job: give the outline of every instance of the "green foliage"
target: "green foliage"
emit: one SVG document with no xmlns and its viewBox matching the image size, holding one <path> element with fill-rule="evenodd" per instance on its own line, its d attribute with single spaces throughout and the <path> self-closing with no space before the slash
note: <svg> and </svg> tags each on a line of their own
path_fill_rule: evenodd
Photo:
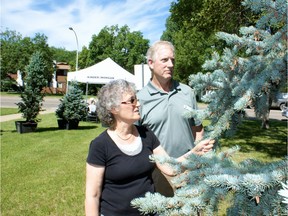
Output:
<svg viewBox="0 0 288 216">
<path fill-rule="evenodd" d="M 16 91 L 16 92 L 20 91 L 21 87 L 18 86 L 16 80 L 6 77 L 8 78 L 4 78 L 0 80 L 1 84 L 1 88 L 0 86 L 1 91 L 5 92 L 12 91 Z"/>
<path fill-rule="evenodd" d="M 76 82 L 71 82 L 69 85 L 68 89 L 68 93 L 64 95 L 64 97 L 59 101 L 61 102 L 56 110 L 55 115 L 59 118 L 64 119 L 68 121 L 74 120 L 78 120 L 78 121 L 82 120 L 86 117 L 87 113 L 87 106 L 85 101 L 84 100 L 82 91 L 79 87 L 78 83 Z"/>
<path fill-rule="evenodd" d="M 69 65 L 73 67 L 71 68 L 75 68 L 75 63 L 76 55 L 75 51 L 69 51 L 64 48 L 49 47 L 52 54 L 52 59 L 56 61 L 57 62 L 65 62 L 69 64 Z M 75 69 L 71 69 L 73 70 Z M 83 53 L 83 50 L 82 51 Z"/>
<path fill-rule="evenodd" d="M 173 39 L 173 36 L 175 32 L 180 31 L 180 27 L 178 27 L 176 22 L 172 22 L 174 21 L 170 18 L 172 17 L 170 15 L 166 20 L 166 25 L 165 23 L 166 29 L 163 33 L 161 37 L 161 40 L 171 41 L 172 43 Z"/>
<path fill-rule="evenodd" d="M 22 35 L 21 34 L 14 31 L 7 30 L 5 31 L 0 33 L 1 39 L 1 66 L 0 64 L 1 70 L 1 80 L 5 78 L 8 73 L 15 73 L 19 70 L 23 72 L 25 67 L 29 61 L 31 54 L 27 49 L 30 45 L 31 47 L 31 42 L 28 38 L 22 39 Z"/>
<path fill-rule="evenodd" d="M 34 52 L 38 51 L 42 52 L 43 57 L 43 61 L 46 65 L 44 76 L 47 82 L 47 83 L 51 80 L 53 71 L 52 58 L 52 54 L 47 43 L 47 35 L 37 33 L 34 38 L 24 37 L 23 39 L 21 34 L 7 29 L 6 31 L 0 33 L 1 39 L 1 79 L 4 79 L 9 72 L 14 74 L 19 70 L 22 72 L 22 78 L 26 76 L 25 68 L 31 57 Z"/>
<path fill-rule="evenodd" d="M 215 39 L 215 33 L 219 31 L 223 31 L 231 33 L 236 33 L 240 26 L 253 23 L 253 15 L 241 5 L 241 1 L 213 0 L 179 0 L 172 3 L 171 10 L 171 15 L 166 22 L 166 30 L 161 37 L 170 41 L 175 45 L 176 53 L 175 69 L 174 71 L 176 79 L 188 84 L 189 75 L 201 71 L 201 66 L 206 59 L 210 58 L 210 54 L 212 50 L 222 50 L 224 44 Z"/>
<path fill-rule="evenodd" d="M 127 70 L 131 72 L 134 70 L 134 65 L 139 64 L 144 62 L 144 57 L 149 46 L 149 41 L 143 38 L 142 33 L 137 31 L 131 32 L 127 25 L 119 28 L 117 24 L 116 26 L 106 27 L 101 30 L 98 35 L 93 35 L 92 40 L 89 45 L 89 56 L 88 66 L 90 66 L 103 60 L 109 57 L 119 64 L 121 66 Z"/>
<path fill-rule="evenodd" d="M 85 46 L 83 46 L 81 53 L 79 55 L 78 62 L 79 60 L 78 67 L 81 68 L 85 68 L 91 66 L 89 58 L 90 53 L 89 49 Z"/>
<path fill-rule="evenodd" d="M 211 47 L 214 43 L 216 37 L 207 39 L 202 32 L 197 32 L 196 33 L 197 29 L 191 29 L 187 31 L 182 29 L 174 35 L 175 40 L 176 54 L 175 77 L 178 80 L 185 83 L 189 83 L 189 75 L 199 71 L 202 64 L 212 51 Z"/>
<path fill-rule="evenodd" d="M 26 67 L 27 75 L 24 80 L 25 84 L 24 90 L 21 94 L 21 102 L 17 103 L 19 110 L 22 114 L 25 119 L 29 122 L 38 121 L 37 116 L 42 109 L 42 104 L 44 96 L 42 92 L 43 87 L 47 85 L 45 77 L 46 65 L 43 59 L 41 52 L 37 51 L 32 56 L 29 65 Z"/>
<path fill-rule="evenodd" d="M 47 42 L 48 38 L 48 37 L 43 34 L 37 33 L 36 33 L 34 38 L 31 39 L 33 44 L 33 49 L 41 52 L 43 56 L 43 60 L 46 66 L 46 69 L 44 75 L 47 82 L 47 83 L 51 81 L 53 72 L 53 64 L 52 53 Z"/>
<path fill-rule="evenodd" d="M 202 90 L 212 90 L 212 92 L 201 99 L 209 103 L 208 108 L 204 111 L 196 114 L 196 118 L 212 120 L 208 135 L 214 138 L 221 136 L 224 132 L 229 133 L 234 131 L 241 118 L 241 111 L 252 101 L 255 107 L 256 116 L 260 118 L 265 118 L 269 113 L 269 103 L 283 85 L 287 85 L 287 44 L 285 39 L 287 36 L 286 25 L 273 34 L 265 29 L 256 28 L 252 26 L 250 27 L 241 27 L 240 32 L 241 36 L 220 32 L 216 34 L 218 38 L 225 41 L 228 47 L 223 50 L 223 56 L 216 52 L 213 55 L 211 60 L 207 60 L 203 66 L 204 69 L 210 72 L 205 74 L 200 73 L 190 76 L 190 85 L 194 87 L 197 91 Z M 277 8 L 258 4 L 259 7 L 266 11 L 265 15 L 278 13 L 283 15 L 276 18 L 280 24 L 286 15 L 282 13 L 282 7 Z M 258 22 L 257 25 L 263 28 L 270 25 L 270 21 L 265 25 Z M 285 1 L 279 0 L 276 4 L 285 5 Z"/>
</svg>

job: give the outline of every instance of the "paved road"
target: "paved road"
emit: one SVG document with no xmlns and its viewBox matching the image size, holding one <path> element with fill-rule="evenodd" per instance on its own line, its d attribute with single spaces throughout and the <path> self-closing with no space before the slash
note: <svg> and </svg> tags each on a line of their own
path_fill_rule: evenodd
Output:
<svg viewBox="0 0 288 216">
<path fill-rule="evenodd" d="M 269 119 L 273 119 L 287 121 L 287 118 L 283 116 L 282 117 L 281 110 L 275 109 L 271 110 L 270 111 Z M 245 109 L 246 113 L 249 117 L 255 117 L 254 109 Z"/>
<path fill-rule="evenodd" d="M 269 117 L 270 119 L 274 119 L 278 120 L 287 121 L 287 118 L 283 116 L 282 117 L 281 110 L 279 109 L 272 109 L 271 111 L 270 109 L 270 113 Z M 245 109 L 245 111 L 248 117 L 256 118 L 255 117 L 254 109 Z M 202 109 L 203 109 L 207 106 L 206 105 L 202 105 L 202 107 L 200 104 L 199 108 Z"/>
<path fill-rule="evenodd" d="M 21 98 L 18 96 L 1 96 L 1 107 L 13 107 L 17 108 L 16 102 L 17 103 L 21 101 Z M 58 98 L 45 97 L 44 99 L 43 106 L 44 109 L 54 108 L 58 108 L 57 107 L 60 102 Z"/>
<path fill-rule="evenodd" d="M 39 112 L 42 114 L 55 112 L 56 108 L 57 110 L 58 105 L 60 102 L 58 98 L 56 98 L 46 97 L 45 99 L 44 97 L 43 107 L 44 111 Z M 17 108 L 18 106 L 15 104 L 21 101 L 21 98 L 18 96 L 1 96 L 1 107 L 13 108 Z M 0 117 L 0 122 L 3 122 L 18 119 L 22 118 L 22 114 L 20 113 L 16 114 L 9 115 L 1 116 Z"/>
<path fill-rule="evenodd" d="M 60 103 L 59 98 L 45 97 L 47 98 L 44 98 L 43 107 L 46 111 L 40 113 L 48 113 L 55 112 L 56 109 L 59 103 Z M 18 96 L 1 96 L 1 107 L 12 107 L 17 108 L 17 107 L 16 103 L 21 101 L 21 98 Z M 270 119 L 275 119 L 280 120 L 287 121 L 287 118 L 282 116 L 280 110 L 275 109 L 270 111 Z M 0 121 L 1 122 L 21 118 L 21 113 L 7 116 L 1 116 Z M 255 117 L 254 110 L 252 109 L 246 109 L 246 114 L 247 112 L 248 117 Z M 200 105 L 199 108 L 205 108 L 205 105 Z"/>
</svg>

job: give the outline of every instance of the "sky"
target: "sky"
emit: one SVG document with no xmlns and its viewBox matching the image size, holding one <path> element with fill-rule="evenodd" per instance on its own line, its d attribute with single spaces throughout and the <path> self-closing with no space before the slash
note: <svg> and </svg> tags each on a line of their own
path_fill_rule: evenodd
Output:
<svg viewBox="0 0 288 216">
<path fill-rule="evenodd" d="M 79 51 L 85 46 L 88 47 L 92 39 L 92 35 L 98 34 L 105 26 L 110 27 L 117 24 L 120 27 L 127 25 L 131 32 L 136 31 L 142 32 L 144 38 L 150 40 L 150 44 L 159 39 L 165 29 L 165 23 L 167 18 L 170 14 L 169 10 L 172 0 L 81 0 L 0 0 L 1 6 L 1 31 L 11 30 L 19 33 L 24 37 L 35 37 L 36 32 L 48 36 L 48 42 L 49 46 L 53 46 L 59 48 L 64 48 L 70 51 L 77 49 L 76 37 L 73 31 L 69 30 L 71 26 L 77 35 Z"/>
</svg>

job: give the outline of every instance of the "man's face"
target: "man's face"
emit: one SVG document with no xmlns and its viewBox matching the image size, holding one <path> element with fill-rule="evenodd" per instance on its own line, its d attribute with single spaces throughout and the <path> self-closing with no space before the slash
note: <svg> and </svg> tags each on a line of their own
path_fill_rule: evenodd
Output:
<svg viewBox="0 0 288 216">
<path fill-rule="evenodd" d="M 174 54 L 172 50 L 169 46 L 162 46 L 158 48 L 155 54 L 155 57 L 154 62 L 151 58 L 148 62 L 149 66 L 153 71 L 154 75 L 152 76 L 156 76 L 158 80 L 159 79 L 171 80 L 169 79 L 171 79 L 173 75 L 174 63 Z"/>
</svg>

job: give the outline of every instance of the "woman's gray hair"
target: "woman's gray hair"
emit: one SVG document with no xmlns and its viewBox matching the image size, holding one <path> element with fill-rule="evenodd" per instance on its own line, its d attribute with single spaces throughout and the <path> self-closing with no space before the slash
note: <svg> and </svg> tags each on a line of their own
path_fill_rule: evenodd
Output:
<svg viewBox="0 0 288 216">
<path fill-rule="evenodd" d="M 106 84 L 98 91 L 97 98 L 98 99 L 97 104 L 97 113 L 99 118 L 103 125 L 107 126 L 108 127 L 113 127 L 115 123 L 115 119 L 112 113 L 111 114 L 111 110 L 116 108 L 120 106 L 122 99 L 123 95 L 126 94 L 136 94 L 136 88 L 135 84 L 122 79 L 117 79 L 119 80 L 114 80 Z"/>
<path fill-rule="evenodd" d="M 147 64 L 150 59 L 152 59 L 154 62 L 156 58 L 156 56 L 155 56 L 159 48 L 163 46 L 167 46 L 171 48 L 174 53 L 175 51 L 175 49 L 172 43 L 168 41 L 163 41 L 159 40 L 161 41 L 156 41 L 148 50 L 146 54 L 146 56 Z"/>
</svg>

